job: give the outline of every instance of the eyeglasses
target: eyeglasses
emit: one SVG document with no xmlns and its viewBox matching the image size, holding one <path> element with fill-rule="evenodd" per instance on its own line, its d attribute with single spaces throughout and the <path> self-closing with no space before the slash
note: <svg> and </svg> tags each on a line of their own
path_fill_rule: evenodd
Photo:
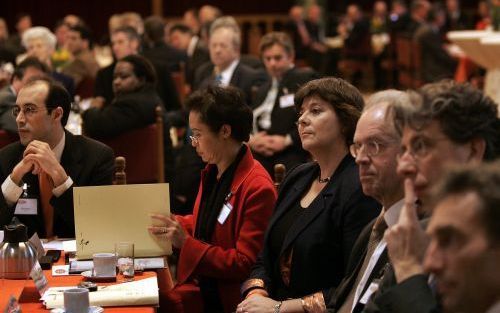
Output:
<svg viewBox="0 0 500 313">
<path fill-rule="evenodd" d="M 12 109 L 12 114 L 16 119 L 20 112 L 22 112 L 24 116 L 29 117 L 33 116 L 35 114 L 40 111 L 45 110 L 47 109 L 45 108 L 38 108 L 35 106 L 26 106 L 22 108 L 18 106 L 14 106 Z"/>
<path fill-rule="evenodd" d="M 365 143 L 355 143 L 351 144 L 349 148 L 350 150 L 351 155 L 356 159 L 359 155 L 362 149 L 367 156 L 372 157 L 377 155 L 390 143 L 383 143 L 372 140 L 369 141 Z"/>
<path fill-rule="evenodd" d="M 190 138 L 192 144 L 197 144 L 199 143 L 199 139 L 201 135 L 199 134 L 194 134 L 188 137 Z"/>
<path fill-rule="evenodd" d="M 424 157 L 428 154 L 432 147 L 436 145 L 438 141 L 449 140 L 448 138 L 439 138 L 427 139 L 423 137 L 419 137 L 412 141 L 411 141 L 408 147 L 402 147 L 400 152 L 397 154 L 397 158 L 398 162 L 407 152 L 413 159 L 417 160 Z"/>
</svg>

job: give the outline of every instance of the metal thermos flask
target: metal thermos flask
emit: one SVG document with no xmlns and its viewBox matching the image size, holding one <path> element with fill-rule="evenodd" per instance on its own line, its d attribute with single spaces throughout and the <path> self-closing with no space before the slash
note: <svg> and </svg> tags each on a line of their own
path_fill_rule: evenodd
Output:
<svg viewBox="0 0 500 313">
<path fill-rule="evenodd" d="M 36 250 L 28 240 L 27 227 L 23 224 L 14 219 L 11 223 L 4 228 L 4 239 L 2 243 L 0 243 L 0 277 L 3 277 L 7 279 L 27 279 L 37 259 L 37 254 Z"/>
</svg>

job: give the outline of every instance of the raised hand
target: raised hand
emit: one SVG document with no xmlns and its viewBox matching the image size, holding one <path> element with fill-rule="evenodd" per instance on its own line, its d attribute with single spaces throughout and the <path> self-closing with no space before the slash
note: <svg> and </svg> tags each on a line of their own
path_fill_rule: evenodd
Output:
<svg viewBox="0 0 500 313">
<path fill-rule="evenodd" d="M 404 182 L 405 193 L 404 204 L 399 217 L 398 223 L 388 229 L 385 234 L 385 238 L 390 259 L 395 271 L 396 277 L 398 283 L 410 277 L 424 272 L 422 262 L 428 243 L 428 239 L 418 219 L 416 203 L 417 199 L 414 190 L 414 183 L 412 179 L 406 178 Z"/>
</svg>

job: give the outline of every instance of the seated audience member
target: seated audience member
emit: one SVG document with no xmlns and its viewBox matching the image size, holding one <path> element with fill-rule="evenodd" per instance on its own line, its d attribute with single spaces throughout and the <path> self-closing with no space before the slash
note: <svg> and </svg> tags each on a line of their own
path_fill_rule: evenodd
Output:
<svg viewBox="0 0 500 313">
<path fill-rule="evenodd" d="M 7 225 L 14 215 L 28 227 L 29 235 L 37 232 L 40 237 L 47 238 L 55 236 L 74 239 L 75 233 L 73 206 L 73 186 L 111 185 L 114 168 L 113 152 L 109 147 L 83 136 L 75 136 L 64 130 L 70 111 L 71 98 L 66 90 L 59 84 L 47 79 L 37 79 L 26 84 L 20 91 L 12 111 L 16 118 L 20 140 L 0 150 L 0 179 L 2 183 L 0 199 L 0 226 Z M 19 212 L 15 205 L 18 199 L 26 196 L 30 198 L 36 198 L 39 205 L 24 212 Z"/>
<path fill-rule="evenodd" d="M 460 0 L 445 0 L 445 23 L 442 28 L 443 36 L 449 31 L 464 30 L 472 28 L 472 24 L 470 22 L 468 18 L 463 12 L 460 6 Z"/>
<path fill-rule="evenodd" d="M 456 70 L 457 62 L 444 48 L 444 42 L 440 34 L 440 29 L 443 25 L 445 21 L 445 13 L 443 9 L 437 5 L 434 5 L 429 14 L 429 23 L 420 26 L 415 33 L 414 40 L 419 43 L 420 47 L 422 80 L 426 83 L 433 82 L 446 78 L 453 78 Z"/>
<path fill-rule="evenodd" d="M 60 70 L 66 63 L 70 61 L 71 57 L 71 54 L 67 48 L 67 38 L 70 26 L 61 19 L 57 21 L 53 29 L 54 34 L 57 40 L 56 48 L 51 58 L 53 67 L 57 70 Z"/>
<path fill-rule="evenodd" d="M 38 26 L 29 29 L 23 33 L 22 42 L 27 51 L 27 56 L 32 56 L 37 58 L 48 66 L 51 71 L 51 77 L 60 82 L 70 94 L 73 97 L 75 90 L 75 85 L 72 78 L 62 73 L 57 72 L 54 68 L 52 62 L 52 54 L 54 53 L 57 41 L 55 35 L 48 29 L 44 27 Z"/>
<path fill-rule="evenodd" d="M 294 93 L 304 84 L 318 76 L 314 71 L 307 69 L 299 69 L 295 67 L 294 62 L 295 51 L 291 40 L 286 33 L 273 32 L 265 35 L 261 40 L 259 49 L 270 80 L 259 88 L 255 95 L 252 107 L 254 115 L 253 124 L 253 132 L 249 144 L 258 159 L 270 173 L 273 173 L 273 166 L 277 163 L 283 163 L 289 170 L 297 165 L 303 163 L 307 160 L 307 154 L 302 148 L 296 125 L 297 115 L 293 100 Z"/>
<path fill-rule="evenodd" d="M 286 31 L 290 36 L 292 38 L 293 44 L 296 50 L 296 55 L 297 59 L 304 60 L 306 57 L 308 52 L 308 48 L 311 42 L 311 37 L 305 23 L 304 18 L 304 10 L 302 6 L 296 5 L 290 8 L 289 13 L 289 18 L 285 26 Z"/>
<path fill-rule="evenodd" d="M 25 12 L 21 12 L 15 16 L 15 23 L 16 33 L 12 34 L 8 39 L 6 44 L 10 47 L 15 55 L 16 56 L 20 55 L 26 51 L 23 43 L 22 45 L 22 37 L 25 32 L 32 27 L 32 20 L 30 14 Z"/>
<path fill-rule="evenodd" d="M 314 161 L 297 167 L 289 173 L 281 185 L 278 200 L 265 237 L 263 250 L 249 278 L 241 288 L 244 301 L 238 305 L 238 312 L 314 312 L 324 309 L 326 300 L 324 290 L 337 286 L 346 273 L 346 266 L 354 243 L 365 225 L 379 214 L 380 206 L 371 198 L 364 195 L 360 184 L 358 168 L 353 157 L 349 153 L 349 146 L 352 142 L 356 124 L 364 104 L 362 96 L 356 88 L 341 79 L 331 78 L 324 78 L 308 82 L 295 94 L 295 103 L 300 114 L 298 121 L 298 129 L 303 148 L 312 154 Z"/>
<path fill-rule="evenodd" d="M 67 40 L 66 44 L 67 48 L 72 55 L 72 59 L 62 67 L 62 73 L 72 77 L 76 87 L 85 79 L 94 79 L 99 68 L 99 66 L 92 52 L 92 40 L 90 31 L 86 26 L 78 25 L 70 28 L 67 35 Z"/>
<path fill-rule="evenodd" d="M 0 17 L 0 63 L 8 63 L 15 64 L 16 56 L 16 52 L 17 54 L 16 48 L 11 45 L 9 41 L 9 33 L 7 25 L 5 19 Z"/>
<path fill-rule="evenodd" d="M 203 5 L 198 12 L 198 18 L 200 25 L 200 38 L 207 46 L 209 42 L 209 34 L 211 25 L 215 20 L 219 18 L 223 15 L 221 10 L 217 7 L 210 5 Z"/>
<path fill-rule="evenodd" d="M 455 171 L 447 175 L 435 195 L 436 205 L 427 230 L 431 240 L 424 261 L 425 269 L 434 275 L 438 294 L 445 312 L 475 312 L 479 313 L 498 312 L 500 308 L 500 274 L 499 270 L 500 258 L 500 163 L 496 162 L 492 164 L 463 168 Z"/>
<path fill-rule="evenodd" d="M 335 291 L 327 307 L 329 312 L 360 312 L 363 307 L 364 297 L 368 296 L 371 291 L 369 287 L 375 285 L 383 273 L 383 269 L 389 261 L 383 235 L 386 228 L 393 225 L 397 222 L 403 203 L 403 180 L 396 174 L 397 156 L 400 146 L 400 133 L 396 130 L 392 118 L 393 111 L 395 106 L 407 106 L 411 105 L 409 96 L 404 92 L 393 90 L 386 90 L 374 94 L 369 99 L 364 111 L 359 119 L 354 137 L 354 143 L 350 146 L 351 154 L 355 158 L 359 168 L 361 184 L 365 195 L 371 196 L 384 206 L 381 215 L 366 226 L 355 243 L 347 266 L 348 270 L 339 286 Z"/>
<path fill-rule="evenodd" d="M 190 85 L 192 85 L 194 78 L 194 74 L 197 68 L 210 60 L 208 49 L 198 36 L 187 26 L 183 24 L 175 24 L 169 29 L 171 45 L 175 48 L 186 53 L 188 58 L 186 65 L 186 82 Z"/>
<path fill-rule="evenodd" d="M 394 35 L 406 33 L 410 27 L 411 20 L 411 16 L 408 10 L 406 2 L 403 0 L 393 0 L 391 3 L 390 22 L 389 26 L 391 31 Z"/>
<path fill-rule="evenodd" d="M 245 65 L 240 62 L 241 34 L 239 27 L 234 18 L 228 16 L 220 18 L 213 22 L 210 29 L 209 50 L 211 63 L 207 63 L 202 66 L 196 71 L 193 86 L 193 90 L 203 89 L 210 85 L 233 86 L 240 88 L 244 93 L 247 105 L 251 103 L 252 91 L 252 87 L 260 85 L 265 79 L 264 74 Z"/>
<path fill-rule="evenodd" d="M 186 10 L 183 15 L 182 22 L 185 25 L 189 27 L 191 31 L 195 36 L 199 36 L 200 32 L 200 26 L 201 28 L 200 22 L 198 16 L 198 9 L 193 7 Z"/>
<path fill-rule="evenodd" d="M 369 20 L 364 17 L 359 5 L 355 4 L 352 4 L 347 7 L 346 16 L 343 22 L 339 23 L 337 30 L 339 34 L 343 39 L 344 43 L 342 54 L 342 58 L 348 60 L 355 60 L 360 61 L 367 60 L 371 52 L 371 46 L 370 25 Z M 362 73 L 359 69 L 349 78 L 356 86 L 361 78 Z"/>
<path fill-rule="evenodd" d="M 477 30 L 484 30 L 491 26 L 491 17 L 489 5 L 487 1 L 483 0 L 478 2 L 477 14 L 477 18 L 475 26 L 476 31 Z"/>
<path fill-rule="evenodd" d="M 111 43 L 112 49 L 115 59 L 113 63 L 99 71 L 96 76 L 93 102 L 97 105 L 109 105 L 115 96 L 113 90 L 113 76 L 116 62 L 130 55 L 138 55 L 141 43 L 139 34 L 131 26 L 123 26 L 115 29 L 111 34 Z M 155 70 L 157 79 L 156 90 L 168 111 L 173 110 L 180 107 L 179 99 L 170 71 L 167 70 L 166 67 L 158 64 L 152 63 Z"/>
<path fill-rule="evenodd" d="M 153 63 L 166 67 L 170 71 L 179 71 L 181 62 L 186 64 L 187 58 L 185 52 L 179 50 L 164 42 L 165 30 L 165 24 L 162 18 L 155 16 L 151 16 L 146 19 L 144 23 L 144 38 L 142 55 Z"/>
<path fill-rule="evenodd" d="M 16 104 L 16 99 L 19 92 L 24 85 L 34 76 L 39 76 L 48 75 L 49 73 L 47 66 L 36 58 L 32 57 L 28 57 L 16 67 L 12 76 L 10 85 L 6 86 L 0 90 L 0 128 L 11 133 L 17 133 L 18 128 L 17 127 L 16 118 L 13 116 L 12 111 Z"/>
<path fill-rule="evenodd" d="M 136 55 L 129 55 L 118 61 L 114 70 L 113 85 L 113 89 L 115 97 L 109 106 L 101 107 L 95 106 L 84 112 L 82 116 L 84 129 L 84 133 L 90 137 L 100 139 L 113 137 L 127 131 L 138 128 L 141 128 L 154 123 L 156 120 L 155 108 L 159 105 L 163 108 L 161 100 L 155 91 L 154 86 L 156 79 L 154 69 L 151 63 L 143 57 Z"/>
<path fill-rule="evenodd" d="M 192 131 L 191 142 L 200 156 L 208 165 L 202 173 L 202 180 L 196 200 L 193 215 L 181 216 L 152 215 L 156 225 L 160 222 L 164 226 L 150 226 L 152 234 L 163 235 L 172 242 L 172 247 L 180 252 L 177 272 L 177 284 L 172 290 L 160 295 L 160 305 L 163 310 L 170 312 L 234 312 L 240 298 L 239 287 L 248 274 L 261 248 L 265 230 L 277 197 L 271 178 L 258 161 L 254 160 L 249 148 L 244 142 L 248 141 L 252 122 L 252 112 L 246 104 L 240 91 L 232 87 L 210 87 L 206 90 L 195 92 L 188 99 L 189 121 Z"/>
<path fill-rule="evenodd" d="M 325 27 L 323 19 L 322 11 L 322 7 L 317 4 L 313 4 L 309 6 L 307 13 L 307 19 L 305 23 L 308 32 L 310 36 L 310 40 L 308 56 L 308 64 L 317 71 L 321 73 L 326 74 L 327 59 L 327 55 L 328 49 L 324 42 L 325 38 Z"/>
<path fill-rule="evenodd" d="M 427 241 L 422 228 L 418 223 L 415 210 L 421 215 L 430 213 L 432 208 L 430 204 L 431 190 L 445 173 L 448 166 L 469 164 L 476 166 L 482 162 L 497 159 L 500 152 L 500 122 L 497 116 L 497 105 L 479 90 L 468 84 L 459 84 L 452 81 L 445 80 L 440 82 L 423 86 L 419 91 L 419 96 L 414 101 L 414 106 L 401 110 L 395 111 L 395 122 L 402 131 L 401 149 L 398 162 L 398 174 L 405 178 L 405 204 L 399 220 L 397 224 L 389 228 L 384 237 L 387 242 L 387 247 L 392 267 L 386 268 L 386 272 L 378 290 L 364 309 L 368 312 L 436 312 L 438 304 L 429 285 L 422 263 Z"/>
<path fill-rule="evenodd" d="M 407 29 L 403 30 L 403 34 L 409 38 L 414 38 L 414 34 L 419 28 L 427 23 L 428 16 L 431 9 L 431 3 L 427 0 L 412 0 L 410 8 L 410 21 L 407 25 Z"/>
</svg>

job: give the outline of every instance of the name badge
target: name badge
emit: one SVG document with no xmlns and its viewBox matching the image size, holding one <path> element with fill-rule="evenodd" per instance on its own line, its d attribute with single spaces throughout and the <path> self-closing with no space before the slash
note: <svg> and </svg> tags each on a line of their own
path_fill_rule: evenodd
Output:
<svg viewBox="0 0 500 313">
<path fill-rule="evenodd" d="M 359 302 L 364 305 L 368 302 L 373 294 L 378 290 L 379 286 L 379 284 L 374 282 L 372 282 Z"/>
<path fill-rule="evenodd" d="M 19 198 L 17 203 L 16 206 L 14 214 L 17 215 L 37 215 L 37 199 L 35 198 Z"/>
<path fill-rule="evenodd" d="M 233 208 L 231 204 L 229 203 L 224 203 L 224 204 L 221 210 L 217 219 L 220 224 L 223 225 L 231 212 L 232 208 Z"/>
<path fill-rule="evenodd" d="M 286 108 L 294 106 L 294 94 L 288 94 L 280 97 L 280 108 Z"/>
</svg>

